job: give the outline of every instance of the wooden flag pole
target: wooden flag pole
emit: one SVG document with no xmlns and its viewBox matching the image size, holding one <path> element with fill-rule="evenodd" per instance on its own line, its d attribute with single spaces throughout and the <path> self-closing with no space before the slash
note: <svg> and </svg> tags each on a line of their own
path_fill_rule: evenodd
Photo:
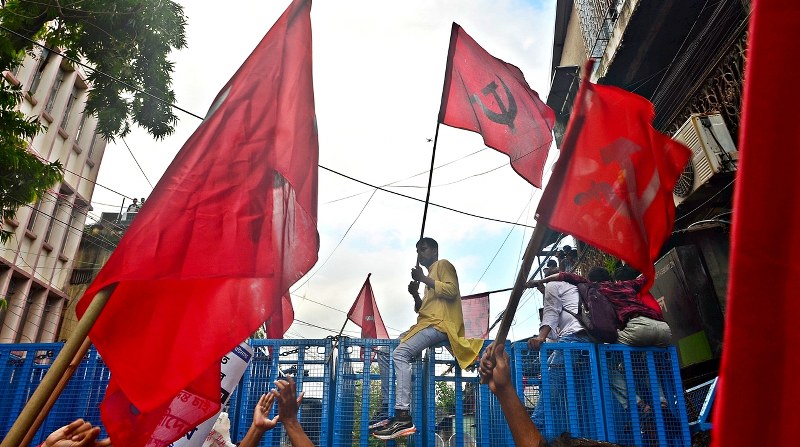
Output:
<svg viewBox="0 0 800 447">
<path fill-rule="evenodd" d="M 96 321 L 112 293 L 115 285 L 102 288 L 96 295 L 92 301 L 70 337 L 49 369 L 42 381 L 24 407 L 6 436 L 0 445 L 0 447 L 17 447 L 21 445 L 24 437 L 32 430 L 35 423 L 38 415 L 42 412 L 49 398 L 57 399 L 58 395 L 55 391 L 59 383 L 67 371 L 70 363 L 76 356 L 84 345 L 87 351 L 90 343 L 84 343 L 90 330 Z"/>
<path fill-rule="evenodd" d="M 42 423 L 49 413 L 58 398 L 66 386 L 69 382 L 75 371 L 82 361 L 92 344 L 87 336 L 73 359 L 69 364 L 67 369 L 60 379 L 53 393 L 49 396 L 42 409 L 37 416 L 20 445 L 29 445 Z"/>
<path fill-rule="evenodd" d="M 523 257 L 523 261 L 497 334 L 493 343 L 497 345 L 504 344 L 519 303 L 535 254 L 541 250 L 553 207 L 558 199 L 558 195 L 565 180 L 567 165 L 575 150 L 576 141 L 584 122 L 584 115 L 577 115 L 571 119 L 562 144 L 561 153 L 550 180 L 537 209 L 537 223 Z M 581 86 L 574 102 L 579 103 L 583 101 L 585 86 L 589 81 L 594 62 L 590 59 L 586 62 L 582 75 Z"/>
</svg>

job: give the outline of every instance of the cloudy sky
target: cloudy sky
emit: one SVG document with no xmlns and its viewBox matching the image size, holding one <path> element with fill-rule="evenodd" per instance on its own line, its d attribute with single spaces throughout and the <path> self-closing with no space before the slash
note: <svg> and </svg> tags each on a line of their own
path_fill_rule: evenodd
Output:
<svg viewBox="0 0 800 447">
<path fill-rule="evenodd" d="M 320 144 L 320 165 L 374 185 L 389 185 L 391 190 L 424 200 L 435 132 L 452 21 L 456 22 L 492 55 L 520 67 L 532 88 L 545 98 L 548 92 L 555 0 L 411 0 L 392 2 L 341 0 L 317 0 L 312 7 L 314 81 Z M 338 332 L 368 273 L 384 320 L 391 336 L 395 336 L 415 322 L 412 299 L 406 290 L 422 223 L 423 203 L 376 190 L 320 168 L 318 226 L 321 242 L 318 264 L 292 289 L 296 320 L 287 338 L 320 338 Z M 533 212 L 541 194 L 513 172 L 506 156 L 485 147 L 477 134 L 441 126 L 430 202 L 480 216 L 522 224 L 514 225 L 477 218 L 434 207 L 429 208 L 425 234 L 439 240 L 441 257 L 449 259 L 458 271 L 462 295 L 511 287 L 534 222 Z M 202 117 L 216 95 L 287 6 L 290 0 L 231 0 L 223 9 L 218 2 L 182 1 L 188 20 L 187 32 L 188 48 L 174 54 L 177 105 Z M 201 121 L 178 111 L 180 121 L 173 136 L 159 142 L 140 131 L 107 146 L 97 183 L 129 197 L 147 197 L 177 152 Z M 526 292 L 510 335 L 511 340 L 529 336 L 537 330 L 541 294 Z M 92 199 L 95 212 L 118 211 L 124 197 L 99 186 Z M 506 307 L 508 293 L 491 294 L 491 320 Z M 348 322 L 344 334 L 358 337 L 358 327 Z M 558 152 L 553 148 L 546 169 L 546 176 Z"/>
</svg>

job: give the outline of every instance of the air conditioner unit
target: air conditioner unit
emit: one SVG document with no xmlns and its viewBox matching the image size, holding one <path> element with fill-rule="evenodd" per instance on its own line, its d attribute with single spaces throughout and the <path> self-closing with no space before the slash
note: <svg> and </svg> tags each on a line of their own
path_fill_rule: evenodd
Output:
<svg viewBox="0 0 800 447">
<path fill-rule="evenodd" d="M 693 114 L 676 133 L 673 138 L 689 147 L 693 153 L 689 161 L 680 176 L 673 190 L 675 205 L 679 205 L 691 197 L 697 196 L 696 191 L 709 184 L 712 179 L 722 174 L 735 172 L 738 161 L 738 152 L 723 119 L 720 114 L 703 115 L 699 114 Z"/>
</svg>

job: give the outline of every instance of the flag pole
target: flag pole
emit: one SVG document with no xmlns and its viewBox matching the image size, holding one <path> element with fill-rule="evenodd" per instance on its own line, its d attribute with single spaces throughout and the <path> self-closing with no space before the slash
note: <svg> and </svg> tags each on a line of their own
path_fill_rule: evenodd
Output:
<svg viewBox="0 0 800 447">
<path fill-rule="evenodd" d="M 90 330 L 96 321 L 116 286 L 115 284 L 100 290 L 92 301 L 70 337 L 49 369 L 42 381 L 24 407 L 6 436 L 0 444 L 0 447 L 19 447 L 23 438 L 33 429 L 38 415 L 43 412 L 48 399 L 56 400 L 61 391 L 56 392 L 59 383 L 67 371 L 70 363 L 83 349 L 82 358 L 92 343 L 84 343 Z"/>
<path fill-rule="evenodd" d="M 512 321 L 514 317 L 530 271 L 533 259 L 542 247 L 551 215 L 551 211 L 557 200 L 561 188 L 565 180 L 567 162 L 574 152 L 577 138 L 583 125 L 584 115 L 573 116 L 570 122 L 563 141 L 560 155 L 548 184 L 543 194 L 537 209 L 537 223 L 523 257 L 523 261 L 497 334 L 493 343 L 500 346 L 505 343 Z M 589 81 L 594 63 L 593 59 L 589 59 L 584 66 L 581 82 L 581 86 L 575 99 L 576 104 L 582 102 L 586 85 Z"/>
<path fill-rule="evenodd" d="M 49 413 L 58 398 L 66 386 L 69 382 L 75 371 L 82 361 L 92 344 L 89 338 L 87 337 L 70 363 L 67 370 L 61 377 L 53 393 L 49 396 L 42 409 L 37 416 L 20 445 L 29 445 L 42 423 Z"/>
<path fill-rule="evenodd" d="M 441 125 L 438 121 L 437 123 L 433 145 L 433 147 L 429 175 L 428 183 L 425 202 L 421 228 L 420 235 L 420 239 L 424 238 L 424 233 L 429 202 L 432 184 L 432 178 L 434 167 L 436 150 L 438 139 L 439 130 Z"/>
</svg>

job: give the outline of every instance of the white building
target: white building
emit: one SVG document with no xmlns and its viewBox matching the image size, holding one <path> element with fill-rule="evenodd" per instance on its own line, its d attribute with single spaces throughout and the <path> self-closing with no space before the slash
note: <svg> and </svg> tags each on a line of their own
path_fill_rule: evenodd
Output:
<svg viewBox="0 0 800 447">
<path fill-rule="evenodd" d="M 102 136 L 95 134 L 97 118 L 83 113 L 89 88 L 86 74 L 82 68 L 48 50 L 37 50 L 34 57 L 28 55 L 22 65 L 14 72 L 4 72 L 3 76 L 12 84 L 21 84 L 24 95 L 19 107 L 22 112 L 30 116 L 37 116 L 47 129 L 31 140 L 29 150 L 48 161 L 58 160 L 65 169 L 64 180 L 50 189 L 38 202 L 18 209 L 15 220 L 1 222 L 5 229 L 15 233 L 8 242 L 0 246 L 0 294 L 8 300 L 8 307 L 0 312 L 0 343 L 52 342 L 57 339 L 59 321 L 69 299 L 64 290 L 82 233 L 106 143 Z"/>
</svg>

